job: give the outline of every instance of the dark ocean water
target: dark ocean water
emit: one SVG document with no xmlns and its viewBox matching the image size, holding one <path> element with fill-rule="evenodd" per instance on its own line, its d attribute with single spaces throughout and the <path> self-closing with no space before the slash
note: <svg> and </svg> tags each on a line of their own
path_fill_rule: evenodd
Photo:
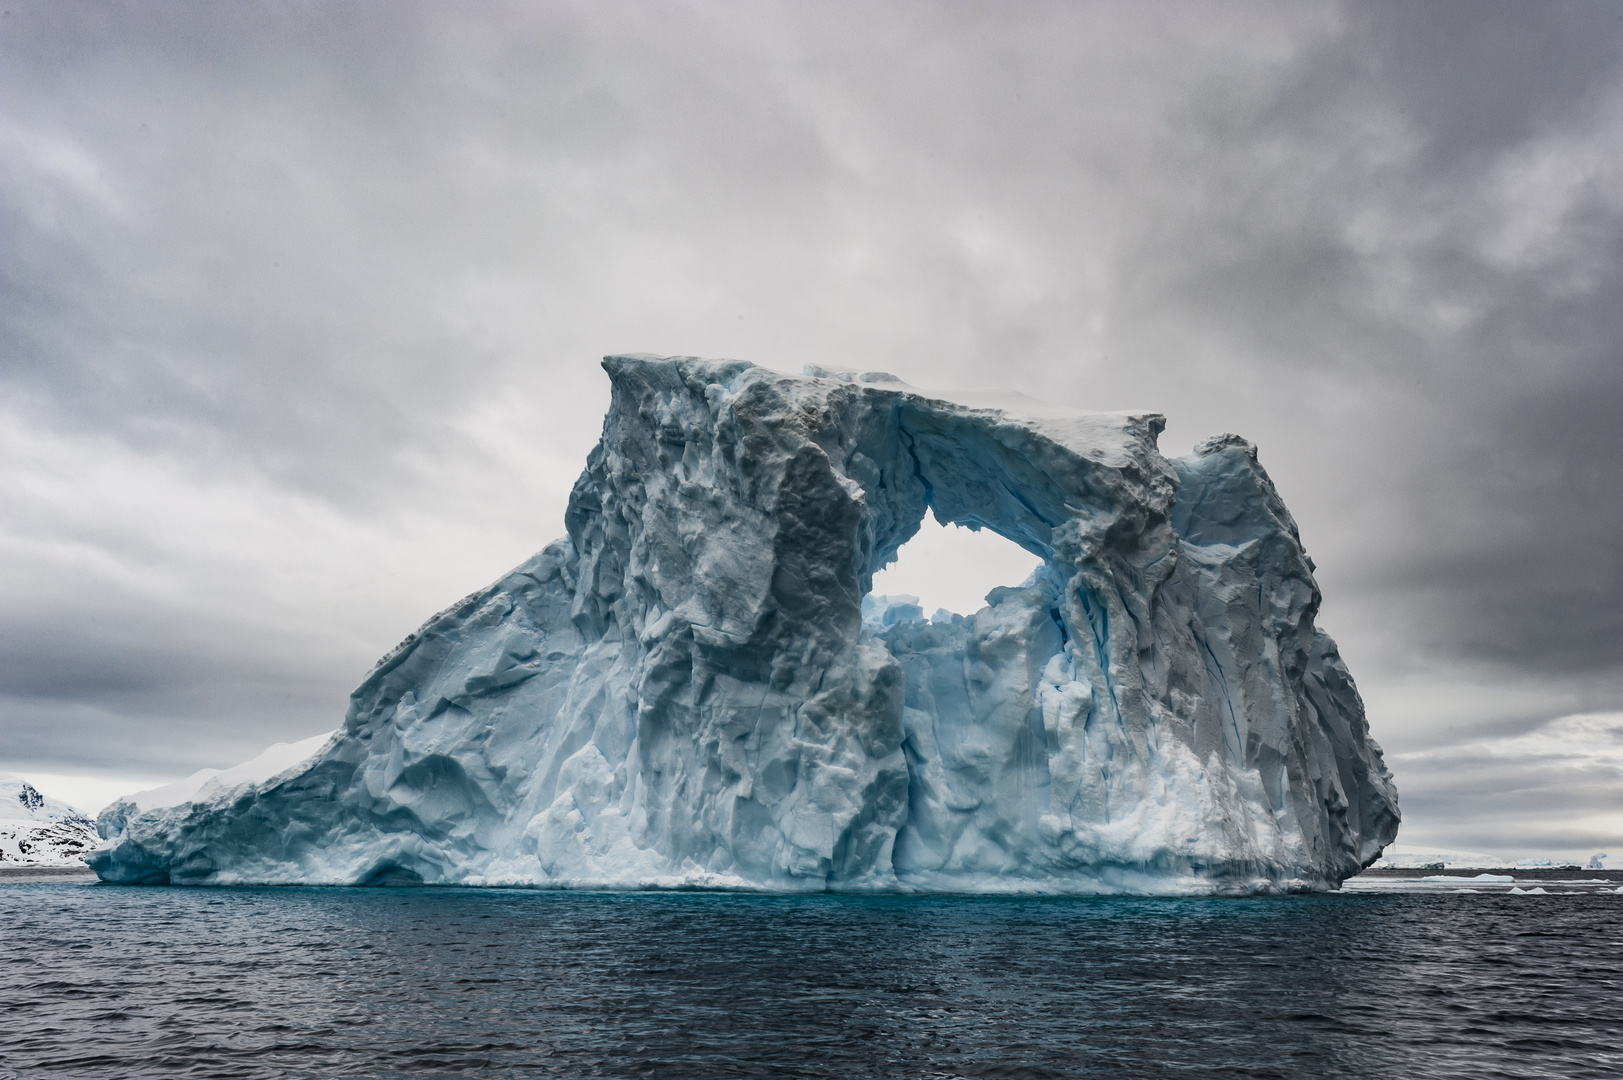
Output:
<svg viewBox="0 0 1623 1080">
<path fill-rule="evenodd" d="M 705 894 L 594 894 L 426 889 L 171 889 L 44 884 L 0 887 L 0 1077 L 91 1077 L 1029 1077 L 1623 1077 L 1623 895 L 1363 894 L 1243 900 L 770 897 Z"/>
</svg>

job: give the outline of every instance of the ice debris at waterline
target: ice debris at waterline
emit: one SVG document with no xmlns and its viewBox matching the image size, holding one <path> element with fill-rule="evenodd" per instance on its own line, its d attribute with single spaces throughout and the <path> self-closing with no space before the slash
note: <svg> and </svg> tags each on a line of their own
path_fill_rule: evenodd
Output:
<svg viewBox="0 0 1623 1080">
<path fill-rule="evenodd" d="M 999 391 L 937 395 L 880 374 L 813 368 L 794 378 L 743 362 L 617 355 L 604 361 L 614 391 L 603 433 L 568 501 L 566 538 L 434 618 L 383 659 L 354 694 L 341 730 L 271 776 L 218 777 L 175 806 L 124 800 L 101 815 L 105 843 L 89 861 L 105 881 L 151 883 L 328 883 L 1014 892 L 1242 891 L 1331 888 L 1376 859 L 1399 827 L 1395 792 L 1335 644 L 1313 625 L 1320 596 L 1294 524 L 1248 442 L 1225 434 L 1170 462 L 1158 453 L 1159 415 L 1082 412 Z M 930 508 L 941 522 L 993 529 L 1045 560 L 1022 586 L 994 589 L 976 615 L 937 617 L 865 593 Z"/>
</svg>

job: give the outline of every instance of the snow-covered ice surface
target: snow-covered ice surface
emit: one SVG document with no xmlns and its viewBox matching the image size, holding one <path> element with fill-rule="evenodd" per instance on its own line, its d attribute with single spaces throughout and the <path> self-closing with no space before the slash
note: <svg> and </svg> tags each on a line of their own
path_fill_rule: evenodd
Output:
<svg viewBox="0 0 1623 1080">
<path fill-rule="evenodd" d="M 115 817 L 175 806 L 190 802 L 219 801 L 222 796 L 228 799 L 237 788 L 261 784 L 309 761 L 338 733 L 331 731 L 294 743 L 276 743 L 249 761 L 224 770 L 203 769 L 182 780 L 122 797 L 110 809 Z"/>
<path fill-rule="evenodd" d="M 1511 861 L 1492 854 L 1438 848 L 1422 847 L 1404 844 L 1391 844 L 1373 866 L 1379 869 L 1445 869 L 1496 868 L 1511 866 Z"/>
<path fill-rule="evenodd" d="M 1401 873 L 1379 868 L 1347 880 L 1342 886 L 1347 892 L 1384 894 L 1397 893 L 1452 893 L 1531 896 L 1550 895 L 1616 895 L 1623 892 L 1615 872 L 1585 871 L 1570 867 L 1551 868 L 1547 866 L 1524 869 L 1515 873 Z"/>
<path fill-rule="evenodd" d="M 1397 844 L 1391 844 L 1372 867 L 1378 870 L 1455 870 L 1478 869 L 1513 870 L 1551 870 L 1568 869 L 1623 870 L 1623 859 L 1599 853 L 1586 860 L 1558 860 L 1547 858 L 1530 858 L 1516 859 L 1485 853 Z"/>
<path fill-rule="evenodd" d="M 331 731 L 293 743 L 276 743 L 249 761 L 224 770 L 202 769 L 179 781 L 122 797 L 101 812 L 97 825 L 105 833 L 120 833 L 129 818 L 153 811 L 185 805 L 214 806 L 230 803 L 240 794 L 250 794 L 258 787 L 306 764 L 332 740 L 337 732 Z"/>
<path fill-rule="evenodd" d="M 1294 524 L 1248 442 L 1226 434 L 1171 462 L 1158 453 L 1159 415 L 1086 413 L 996 391 L 940 397 L 881 374 L 810 368 L 799 378 L 736 362 L 620 355 L 605 360 L 614 391 L 603 434 L 569 500 L 566 538 L 431 620 L 387 656 L 355 692 L 342 729 L 262 768 L 119 801 L 99 819 L 106 842 L 90 861 L 102 879 L 123 882 L 446 883 L 566 887 L 1047 892 L 1236 892 L 1330 888 L 1376 859 L 1398 830 L 1397 798 L 1336 645 L 1313 625 L 1320 597 Z M 993 590 L 976 615 L 927 618 L 912 599 L 868 597 L 873 576 L 917 530 L 928 508 L 939 521 L 995 530 L 1044 560 L 1024 585 Z"/>
<path fill-rule="evenodd" d="M 95 822 L 66 803 L 45 795 L 22 778 L 6 773 L 0 773 L 0 867 L 82 867 L 84 855 L 98 844 Z"/>
</svg>

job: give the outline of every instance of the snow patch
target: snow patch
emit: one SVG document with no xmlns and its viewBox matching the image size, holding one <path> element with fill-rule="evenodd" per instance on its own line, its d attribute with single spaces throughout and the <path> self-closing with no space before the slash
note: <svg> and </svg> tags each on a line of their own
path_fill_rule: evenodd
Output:
<svg viewBox="0 0 1623 1080">
<path fill-rule="evenodd" d="M 310 760 L 336 735 L 337 731 L 330 731 L 292 743 L 276 743 L 247 762 L 223 770 L 202 769 L 179 781 L 131 794 L 120 800 L 129 804 L 139 813 L 205 800 L 214 794 L 241 786 L 263 783 Z"/>
<path fill-rule="evenodd" d="M 91 819 L 63 801 L 45 795 L 22 777 L 0 772 L 0 866 L 83 866 L 83 856 L 98 844 L 96 828 Z"/>
<path fill-rule="evenodd" d="M 1464 878 L 1455 876 L 1437 875 L 1422 877 L 1420 881 L 1436 883 L 1450 883 L 1466 881 L 1482 883 L 1511 883 L 1515 881 L 1514 876 L 1483 873 L 1469 878 Z"/>
</svg>

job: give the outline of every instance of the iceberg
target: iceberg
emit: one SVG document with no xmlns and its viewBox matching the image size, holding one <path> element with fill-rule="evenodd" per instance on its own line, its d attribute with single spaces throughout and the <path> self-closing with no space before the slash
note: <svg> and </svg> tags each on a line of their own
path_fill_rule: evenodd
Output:
<svg viewBox="0 0 1623 1080">
<path fill-rule="evenodd" d="M 341 729 L 272 755 L 274 771 L 244 767 L 104 810 L 91 867 L 107 882 L 511 885 L 547 887 L 1069 893 L 1242 892 L 1331 889 L 1379 857 L 1399 826 L 1396 794 L 1353 681 L 1330 638 L 1314 626 L 1320 595 L 1294 523 L 1248 441 L 1224 434 L 1169 462 L 1156 447 L 1165 420 L 1154 413 L 1089 413 L 998 391 L 939 394 L 883 374 L 813 366 L 795 377 L 743 362 L 627 355 L 604 359 L 613 395 L 602 433 L 567 503 L 566 535 L 495 583 L 436 615 L 381 660 L 352 696 Z M 930 512 L 941 522 L 994 530 L 1042 560 L 1025 583 L 992 591 L 974 615 L 924 614 L 914 597 L 872 597 L 872 581 Z"/>
</svg>

